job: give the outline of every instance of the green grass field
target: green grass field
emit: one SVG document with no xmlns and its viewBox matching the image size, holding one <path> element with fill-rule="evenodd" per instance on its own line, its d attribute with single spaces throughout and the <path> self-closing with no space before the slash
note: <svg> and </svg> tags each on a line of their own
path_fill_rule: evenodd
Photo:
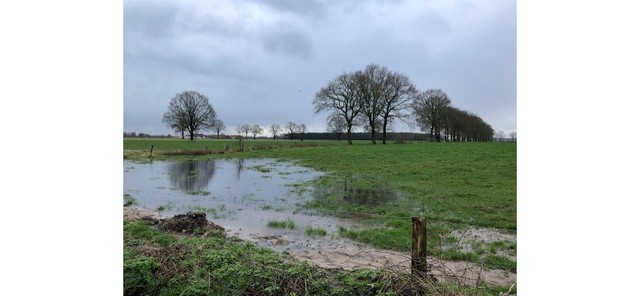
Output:
<svg viewBox="0 0 640 296">
<path fill-rule="evenodd" d="M 326 189 L 323 198 L 314 200 L 304 206 L 324 214 L 351 217 L 363 217 L 364 229 L 343 229 L 342 235 L 382 248 L 406 251 L 411 249 L 410 216 L 426 215 L 429 224 L 429 240 L 438 240 L 453 230 L 473 226 L 497 228 L 514 232 L 517 228 L 516 209 L 516 143 L 443 143 L 417 142 L 402 144 L 371 145 L 369 141 L 356 141 L 350 146 L 344 141 L 244 140 L 244 152 L 238 152 L 240 146 L 238 140 L 221 140 L 203 139 L 192 142 L 178 139 L 124 139 L 125 159 L 148 159 L 151 145 L 155 146 L 153 159 L 174 158 L 208 158 L 265 157 L 291 161 L 328 173 L 314 182 Z M 349 192 L 366 192 L 372 197 L 361 202 L 345 197 L 348 182 Z M 429 253 L 436 254 L 435 244 L 430 244 Z M 396 192 L 397 196 L 387 198 L 386 192 Z M 223 153 L 225 145 L 229 147 L 229 153 Z"/>
</svg>

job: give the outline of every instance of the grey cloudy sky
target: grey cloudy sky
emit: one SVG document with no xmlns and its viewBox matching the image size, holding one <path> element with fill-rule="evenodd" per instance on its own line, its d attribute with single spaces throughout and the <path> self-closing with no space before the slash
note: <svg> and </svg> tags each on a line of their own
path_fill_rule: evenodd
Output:
<svg viewBox="0 0 640 296">
<path fill-rule="evenodd" d="M 235 126 L 246 123 L 268 126 L 273 123 L 283 124 L 289 121 L 306 124 L 311 132 L 325 132 L 326 114 L 314 114 L 312 102 L 315 92 L 341 73 L 359 70 L 372 62 L 407 75 L 420 91 L 437 87 L 448 93 L 454 106 L 477 114 L 495 129 L 508 133 L 516 130 L 516 0 L 453 0 L 301 1 L 292 0 L 212 1 L 160 1 L 124 0 L 124 85 L 124 131 L 155 134 L 173 133 L 160 122 L 170 100 L 177 93 L 187 90 L 195 90 L 209 97 L 210 102 L 227 127 L 226 133 L 235 133 Z M 395 130 L 418 131 L 403 125 L 396 125 Z"/>
</svg>

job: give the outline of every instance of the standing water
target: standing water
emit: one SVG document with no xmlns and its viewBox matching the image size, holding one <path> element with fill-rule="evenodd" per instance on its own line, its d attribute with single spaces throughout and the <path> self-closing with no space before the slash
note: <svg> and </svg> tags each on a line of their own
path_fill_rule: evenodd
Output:
<svg viewBox="0 0 640 296">
<path fill-rule="evenodd" d="M 166 217 L 193 211 L 201 211 L 206 213 L 209 220 L 227 229 L 228 234 L 280 252 L 285 252 L 327 268 L 392 267 L 407 270 L 410 264 L 410 253 L 380 250 L 338 237 L 339 227 L 352 228 L 356 222 L 344 219 L 315 215 L 304 207 L 305 203 L 313 199 L 320 199 L 335 192 L 343 193 L 345 201 L 363 205 L 376 205 L 390 203 L 397 199 L 397 195 L 382 179 L 355 175 L 326 188 L 314 188 L 309 182 L 323 174 L 312 169 L 273 159 L 235 159 L 225 160 L 157 161 L 142 163 L 124 160 L 124 193 L 132 197 L 139 207 L 157 211 Z M 502 275 L 505 271 L 488 271 L 475 268 L 489 282 L 500 284 L 515 282 L 515 274 Z M 445 274 L 453 271 L 458 274 L 457 265 L 463 264 L 463 276 L 469 269 L 469 263 L 446 262 L 438 268 Z M 307 227 L 326 230 L 327 236 L 307 235 Z M 270 221 L 292 226 L 284 229 L 269 227 Z M 430 264 L 436 265 L 443 263 L 429 260 Z"/>
<path fill-rule="evenodd" d="M 287 241 L 286 248 L 290 250 L 307 248 L 313 241 L 335 239 L 330 235 L 326 238 L 311 237 L 305 234 L 306 227 L 322 228 L 329 234 L 337 232 L 339 227 L 350 225 L 349 221 L 340 218 L 317 216 L 303 208 L 303 204 L 313 198 L 311 193 L 313 188 L 308 182 L 323 174 L 318 171 L 273 159 L 234 159 L 226 160 L 154 161 L 145 164 L 124 160 L 124 193 L 132 196 L 140 207 L 158 211 L 162 214 L 168 216 L 194 211 L 206 212 L 208 220 L 226 228 L 230 234 L 268 246 L 283 245 Z M 291 221 L 290 228 L 281 229 L 269 227 L 269 222 L 284 222 Z"/>
</svg>

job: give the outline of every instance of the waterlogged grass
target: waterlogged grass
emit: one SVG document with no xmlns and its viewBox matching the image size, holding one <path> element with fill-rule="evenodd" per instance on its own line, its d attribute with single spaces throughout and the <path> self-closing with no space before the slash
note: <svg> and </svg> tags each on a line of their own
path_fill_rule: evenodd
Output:
<svg viewBox="0 0 640 296">
<path fill-rule="evenodd" d="M 157 209 L 159 211 L 167 211 L 171 210 L 174 206 L 174 202 L 173 201 L 169 201 L 167 204 L 159 206 Z"/>
<path fill-rule="evenodd" d="M 206 191 L 192 191 L 187 193 L 190 195 L 199 195 L 206 196 L 211 194 L 210 192 Z"/>
<path fill-rule="evenodd" d="M 323 237 L 327 235 L 327 232 L 324 228 L 320 227 L 315 227 L 307 226 L 305 229 L 305 234 L 309 236 L 317 237 L 318 236 Z"/>
<path fill-rule="evenodd" d="M 124 221 L 124 276 L 123 295 L 130 295 L 453 295 L 497 295 L 508 290 L 508 287 L 490 287 L 481 282 L 477 286 L 462 286 L 456 282 L 436 283 L 424 278 L 401 272 L 394 272 L 390 270 L 378 270 L 359 269 L 352 271 L 320 268 L 277 254 L 270 250 L 233 238 L 227 238 L 223 236 L 177 235 L 166 233 L 147 223 Z"/>
<path fill-rule="evenodd" d="M 516 272 L 517 268 L 517 266 L 516 262 L 506 257 L 492 254 L 492 255 L 487 256 L 484 260 L 485 267 L 497 269 L 501 269 L 508 270 L 514 272 Z"/>
<path fill-rule="evenodd" d="M 292 230 L 297 228 L 297 226 L 293 220 L 288 219 L 286 220 L 270 220 L 267 222 L 267 226 L 271 228 L 280 229 L 292 229 Z"/>
<path fill-rule="evenodd" d="M 501 240 L 500 241 L 496 241 L 489 244 L 489 252 L 492 254 L 496 254 L 498 251 L 502 251 L 508 253 L 513 253 L 516 251 L 517 247 L 517 243 L 516 242 Z"/>
<path fill-rule="evenodd" d="M 271 172 L 271 170 L 265 166 L 261 165 L 257 165 L 255 166 L 249 167 L 249 169 L 257 171 L 263 173 L 267 173 Z"/>
<path fill-rule="evenodd" d="M 227 210 L 226 205 L 222 204 L 217 207 L 218 208 L 212 207 L 207 207 L 197 206 L 189 208 L 193 211 L 206 213 L 210 218 L 215 219 L 223 219 L 228 218 L 235 214 L 236 214 L 236 212 Z"/>
<path fill-rule="evenodd" d="M 124 194 L 123 198 L 124 200 L 124 206 L 138 205 L 136 199 L 132 196 L 128 194 Z"/>
<path fill-rule="evenodd" d="M 267 210 L 271 210 L 277 212 L 283 212 L 287 209 L 286 208 L 281 206 L 282 207 L 273 207 L 272 205 L 268 204 L 261 206 L 261 209 L 267 211 Z"/>
</svg>

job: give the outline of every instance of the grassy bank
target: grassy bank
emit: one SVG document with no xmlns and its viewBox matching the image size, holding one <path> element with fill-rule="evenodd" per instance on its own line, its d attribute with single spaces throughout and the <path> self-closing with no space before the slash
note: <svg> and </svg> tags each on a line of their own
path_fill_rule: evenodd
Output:
<svg viewBox="0 0 640 296">
<path fill-rule="evenodd" d="M 227 238 L 220 232 L 198 229 L 196 234 L 190 233 L 174 234 L 144 220 L 124 222 L 124 295 L 475 295 L 498 295 L 500 291 L 507 291 L 508 287 L 489 287 L 481 283 L 474 287 L 466 287 L 453 283 L 435 283 L 427 279 L 404 273 L 387 270 L 376 271 L 365 269 L 351 271 L 322 269 L 294 259 L 276 254 L 269 250 L 232 238 Z"/>
<path fill-rule="evenodd" d="M 488 244 L 474 243 L 472 250 L 462 250 L 458 245 L 460 241 L 453 233 L 463 232 L 470 227 L 487 227 L 514 233 L 516 228 L 516 143 L 438 143 L 418 142 L 403 144 L 372 145 L 367 141 L 357 141 L 349 147 L 345 142 L 329 141 L 245 140 L 243 152 L 238 152 L 239 141 L 223 140 L 198 140 L 194 142 L 172 139 L 124 139 L 125 155 L 133 159 L 148 159 L 149 149 L 152 144 L 159 155 L 153 158 L 171 158 L 266 157 L 293 161 L 328 173 L 314 182 L 320 189 L 319 196 L 304 206 L 324 214 L 361 219 L 363 227 L 341 230 L 340 235 L 381 248 L 403 251 L 409 251 L 411 245 L 410 216 L 425 215 L 428 220 L 428 253 L 445 259 L 468 260 L 504 269 L 515 270 L 515 242 L 506 242 L 492 245 Z"/>
</svg>

